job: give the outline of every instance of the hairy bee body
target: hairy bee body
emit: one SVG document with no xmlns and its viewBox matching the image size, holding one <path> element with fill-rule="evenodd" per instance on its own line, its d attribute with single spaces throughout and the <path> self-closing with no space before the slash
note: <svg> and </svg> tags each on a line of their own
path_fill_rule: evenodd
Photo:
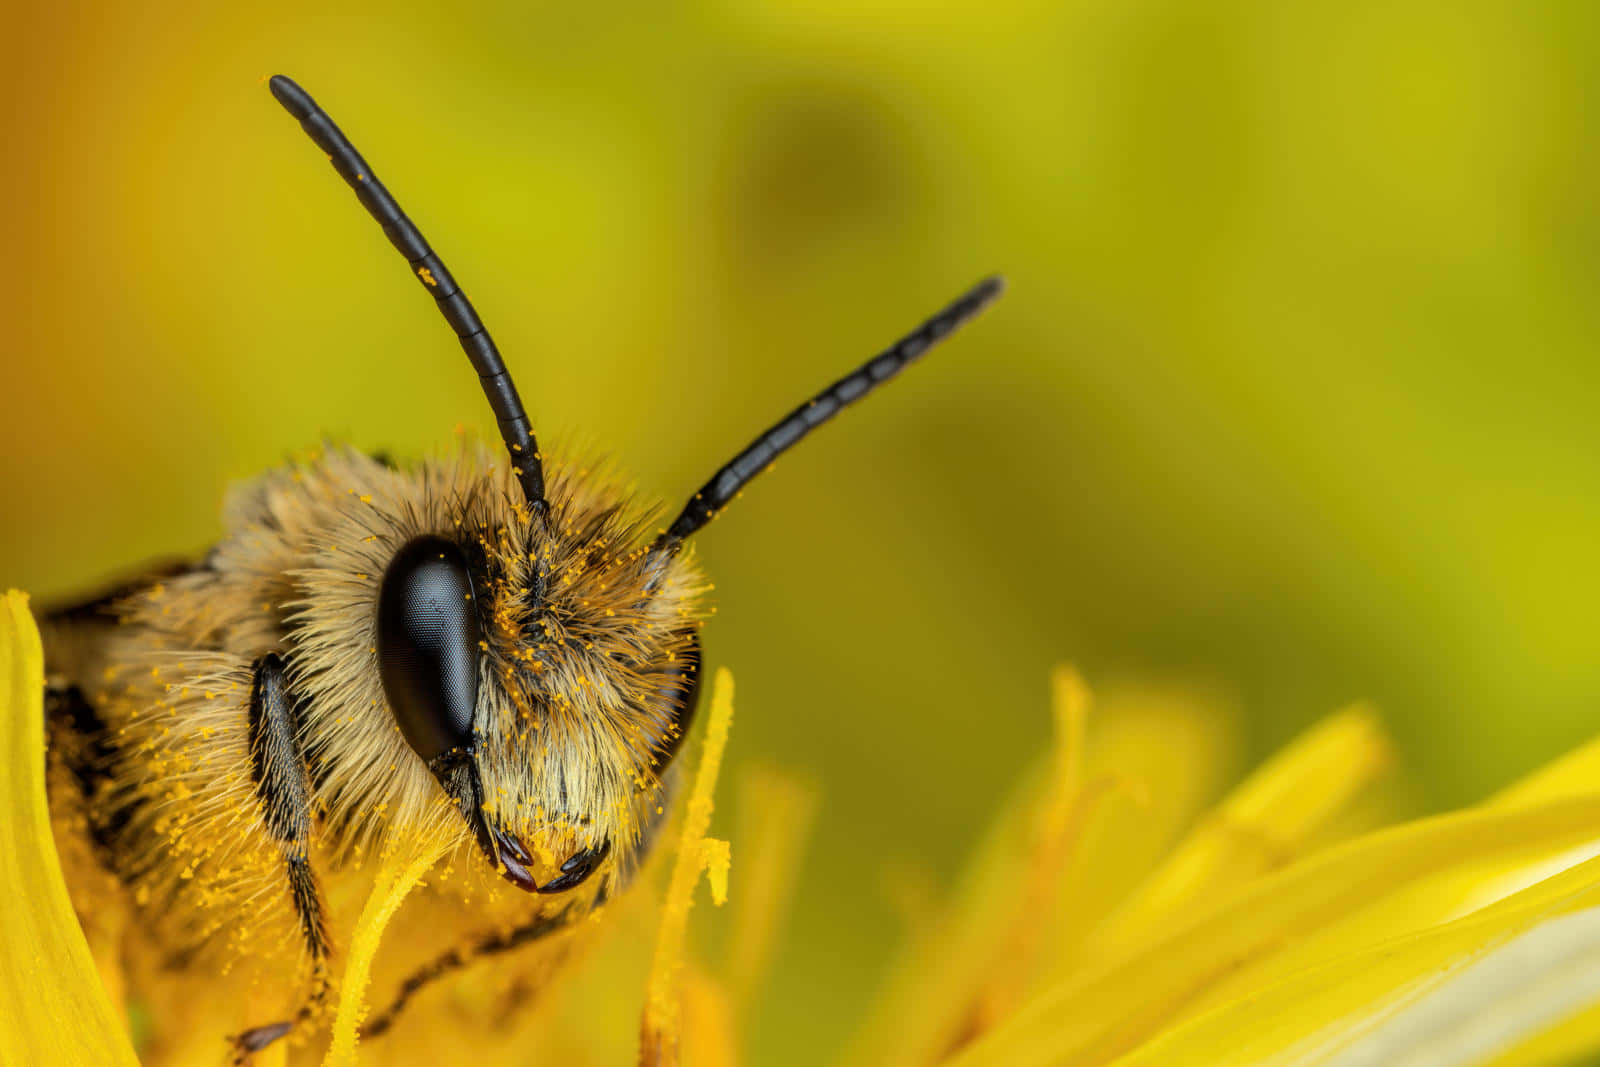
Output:
<svg viewBox="0 0 1600 1067">
<path fill-rule="evenodd" d="M 432 847 L 452 857 L 449 876 L 429 895 L 447 914 L 434 925 L 480 944 L 511 928 L 555 930 L 579 918 L 628 878 L 664 805 L 664 768 L 686 725 L 681 716 L 697 665 L 704 582 L 688 554 L 652 558 L 640 548 L 643 516 L 620 489 L 574 468 L 551 464 L 547 515 L 538 518 L 520 502 L 507 468 L 470 446 L 457 455 L 399 471 L 350 449 L 333 448 L 240 487 L 224 507 L 224 536 L 202 564 L 151 582 L 94 611 L 69 610 L 45 620 L 47 667 L 53 699 L 54 804 L 61 833 L 79 832 L 126 888 L 138 937 L 172 954 L 247 965 L 278 990 L 300 990 L 332 946 L 322 910 L 308 916 L 294 879 L 304 863 L 336 904 L 356 898 L 372 874 L 365 860 L 389 846 Z M 497 833 L 526 846 L 526 867 L 539 886 L 557 881 L 569 856 L 602 850 L 589 877 L 565 891 L 527 894 L 503 883 L 480 857 L 471 827 L 399 730 L 386 705 L 377 659 L 380 580 L 402 546 L 431 535 L 463 547 L 483 626 L 475 729 L 482 807 Z M 254 671 L 265 655 L 278 658 L 288 683 L 304 793 L 271 786 L 252 702 Z M 462 896 L 473 898 L 469 923 L 460 922 Z M 299 841 L 284 829 L 297 821 L 307 828 Z"/>
</svg>

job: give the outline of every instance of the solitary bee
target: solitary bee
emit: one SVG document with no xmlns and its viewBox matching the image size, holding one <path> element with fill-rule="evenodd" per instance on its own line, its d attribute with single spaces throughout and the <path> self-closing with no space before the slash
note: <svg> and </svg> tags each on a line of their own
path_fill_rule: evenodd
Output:
<svg viewBox="0 0 1600 1067">
<path fill-rule="evenodd" d="M 381 1033 L 415 990 L 481 956 L 504 951 L 567 928 L 623 886 L 648 849 L 672 785 L 671 765 L 696 712 L 706 583 L 685 543 L 780 453 L 924 353 L 1001 293 L 999 279 L 984 280 L 919 327 L 779 420 L 719 470 L 660 532 L 647 529 L 649 512 L 603 475 L 541 453 L 507 367 L 465 293 L 349 140 L 297 83 L 278 75 L 269 89 L 331 161 L 436 303 L 478 374 L 507 450 L 499 463 L 482 446 L 409 466 L 331 446 L 237 488 L 224 506 L 224 536 L 202 561 L 158 569 L 112 592 L 45 613 L 52 804 L 64 854 L 81 853 L 128 902 L 134 946 L 160 968 L 192 973 L 198 959 L 251 969 L 280 1005 L 281 1019 L 236 1035 L 242 1057 L 316 1016 L 336 949 L 339 907 L 369 857 L 398 842 L 428 842 L 449 857 L 451 875 L 432 891 L 410 946 L 411 969 L 364 1031 Z"/>
</svg>

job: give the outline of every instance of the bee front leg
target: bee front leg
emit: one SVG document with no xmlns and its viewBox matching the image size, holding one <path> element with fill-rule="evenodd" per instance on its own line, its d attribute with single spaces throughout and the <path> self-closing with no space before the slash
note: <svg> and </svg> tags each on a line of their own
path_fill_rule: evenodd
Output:
<svg viewBox="0 0 1600 1067">
<path fill-rule="evenodd" d="M 557 913 L 535 918 L 502 932 L 483 937 L 463 948 L 453 948 L 420 967 L 404 980 L 389 1005 L 377 1013 L 362 1026 L 360 1035 L 363 1040 L 376 1038 L 390 1029 L 414 995 L 426 987 L 481 959 L 518 949 L 569 927 L 576 919 L 578 913 L 570 906 Z"/>
<path fill-rule="evenodd" d="M 311 780 L 299 742 L 299 721 L 296 703 L 288 689 L 285 665 L 278 655 L 270 652 L 256 659 L 249 711 L 249 739 L 253 775 L 263 823 L 280 845 L 287 887 L 313 968 L 313 992 L 294 1018 L 250 1029 L 234 1037 L 237 1063 L 247 1062 L 250 1055 L 289 1033 L 298 1024 L 309 1020 L 320 1007 L 328 990 L 327 963 L 330 948 L 320 890 L 308 856 L 313 822 Z"/>
</svg>

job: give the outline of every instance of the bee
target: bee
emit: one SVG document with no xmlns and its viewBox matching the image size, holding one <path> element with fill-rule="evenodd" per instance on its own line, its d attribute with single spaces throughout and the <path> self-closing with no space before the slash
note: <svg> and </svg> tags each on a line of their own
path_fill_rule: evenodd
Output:
<svg viewBox="0 0 1600 1067">
<path fill-rule="evenodd" d="M 516 386 L 489 332 L 450 271 L 330 116 L 293 80 L 273 76 L 269 90 L 331 162 L 443 314 L 478 376 L 506 449 L 498 461 L 483 444 L 407 466 L 331 445 L 233 489 L 223 508 L 223 536 L 203 559 L 154 568 L 131 584 L 44 613 L 52 807 L 64 855 L 79 847 L 137 916 L 127 934 L 158 970 L 244 967 L 281 996 L 283 1018 L 234 1035 L 242 1058 L 316 1018 L 339 942 L 335 915 L 369 858 L 401 842 L 426 842 L 448 858 L 450 877 L 428 897 L 408 939 L 413 968 L 363 1032 L 382 1033 L 415 991 L 468 963 L 566 930 L 624 887 L 649 849 L 674 786 L 673 761 L 696 714 L 708 586 L 688 542 L 753 479 L 799 440 L 910 364 L 997 297 L 1003 283 L 990 277 L 762 432 L 702 485 L 665 529 L 651 529 L 651 511 L 605 473 L 541 452 Z"/>
</svg>

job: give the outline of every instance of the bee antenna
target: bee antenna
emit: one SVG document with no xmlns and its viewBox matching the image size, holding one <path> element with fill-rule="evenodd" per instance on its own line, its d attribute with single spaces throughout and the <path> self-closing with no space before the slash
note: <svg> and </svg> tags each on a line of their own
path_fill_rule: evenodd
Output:
<svg viewBox="0 0 1600 1067">
<path fill-rule="evenodd" d="M 319 105 L 295 81 L 278 74 L 268 81 L 272 94 L 325 153 L 336 170 L 408 263 L 457 335 L 480 380 L 481 385 L 497 421 L 528 506 L 539 514 L 546 510 L 542 463 L 526 412 L 503 359 L 475 309 L 443 263 L 351 143 Z"/>
<path fill-rule="evenodd" d="M 892 377 L 1002 294 L 1005 281 L 996 275 L 980 282 L 908 334 L 846 376 L 833 383 L 773 425 L 727 463 L 690 499 L 671 526 L 659 536 L 650 549 L 652 556 L 676 552 L 685 539 L 707 524 L 740 490 L 794 444 L 847 406 Z"/>
</svg>

